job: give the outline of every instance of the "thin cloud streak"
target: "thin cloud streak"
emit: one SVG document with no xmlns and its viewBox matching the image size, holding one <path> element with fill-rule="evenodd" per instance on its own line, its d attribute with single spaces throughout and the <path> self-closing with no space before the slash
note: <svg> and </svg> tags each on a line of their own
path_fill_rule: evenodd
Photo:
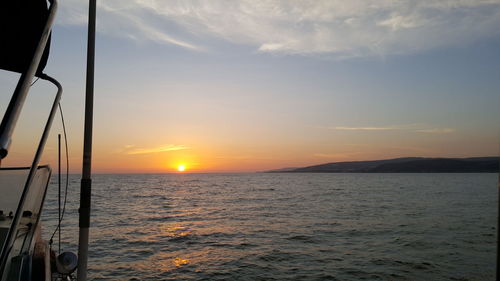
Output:
<svg viewBox="0 0 500 281">
<path fill-rule="evenodd" d="M 381 131 L 396 130 L 400 130 L 400 128 L 390 127 L 335 127 L 335 130 L 355 131 Z"/>
<path fill-rule="evenodd" d="M 182 150 L 189 149 L 189 147 L 184 145 L 179 145 L 167 144 L 169 145 L 164 145 L 159 147 L 153 148 L 137 148 L 130 151 L 127 151 L 126 154 L 132 155 L 143 154 L 147 154 L 165 152 Z"/>
<path fill-rule="evenodd" d="M 137 40 L 146 39 L 161 43 L 171 44 L 192 50 L 210 49 L 208 37 L 232 43 L 253 46 L 257 52 L 283 54 L 320 55 L 325 54 L 340 58 L 375 56 L 416 53 L 435 48 L 468 44 L 480 39 L 498 36 L 500 32 L 500 1 L 496 0 L 354 0 L 350 1 L 332 0 L 305 0 L 297 1 L 281 0 L 197 1 L 193 0 L 177 1 L 143 0 L 101 0 L 98 26 L 104 32 Z M 63 17 L 59 24 L 82 24 L 86 14 L 85 1 L 68 0 L 61 4 Z"/>
<path fill-rule="evenodd" d="M 171 44 L 179 46 L 185 48 L 193 50 L 201 50 L 201 48 L 192 44 L 176 39 L 172 37 L 151 25 L 148 24 L 136 16 L 131 14 L 126 14 L 122 13 L 124 18 L 128 18 L 131 22 L 135 23 L 135 27 L 145 36 L 149 39 L 153 41 L 158 41 L 156 42 Z M 139 40 L 137 36 L 133 36 L 134 39 Z M 113 11 L 116 12 L 118 11 Z"/>
<path fill-rule="evenodd" d="M 159 22 L 155 22 L 150 19 L 152 15 L 148 13 L 146 7 L 141 7 L 140 1 L 130 0 L 117 1 L 111 0 L 97 1 L 97 31 L 109 35 L 117 37 L 123 37 L 131 40 L 140 42 L 144 40 L 147 40 L 162 44 L 174 45 L 194 51 L 203 51 L 202 47 L 178 38 L 163 28 L 161 23 L 164 19 Z M 58 19 L 58 24 L 65 25 L 87 25 L 87 10 L 86 3 L 78 0 L 68 0 L 61 4 L 61 10 L 62 17 Z"/>
<path fill-rule="evenodd" d="M 331 128 L 332 129 L 342 131 L 408 131 L 420 133 L 439 134 L 447 134 L 456 132 L 456 130 L 452 128 L 425 128 L 425 126 L 417 124 L 410 124 L 406 125 L 393 126 L 375 127 L 355 127 L 339 126 Z"/>
<path fill-rule="evenodd" d="M 442 128 L 444 129 L 436 128 L 432 128 L 434 129 L 430 129 L 416 130 L 416 132 L 421 133 L 438 134 L 446 134 L 453 133 L 457 130 L 450 128 Z"/>
</svg>

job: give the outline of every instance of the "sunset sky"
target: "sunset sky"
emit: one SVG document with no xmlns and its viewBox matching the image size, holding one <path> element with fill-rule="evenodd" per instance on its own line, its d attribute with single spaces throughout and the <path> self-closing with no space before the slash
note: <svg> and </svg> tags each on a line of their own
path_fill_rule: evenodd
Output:
<svg viewBox="0 0 500 281">
<path fill-rule="evenodd" d="M 338 161 L 380 159 L 410 156 L 445 157 L 494 156 L 499 152 L 500 89 L 500 1 L 439 0 L 391 1 L 387 0 L 222 1 L 98 0 L 97 27 L 93 170 L 98 173 L 125 172 L 174 172 L 181 163 L 189 172 L 241 172 L 310 165 Z M 62 100 L 68 131 L 72 172 L 79 173 L 81 168 L 85 79 L 87 2 L 77 0 L 62 0 L 52 38 L 51 53 L 46 72 L 59 80 L 65 89 Z M 39 80 L 34 86 L 13 142 L 12 152 L 5 165 L 27 165 L 45 113 L 55 88 Z M 1 111 L 4 111 L 17 77 L 3 71 L 0 75 Z M 55 165 L 57 133 L 61 132 L 61 124 L 58 116 L 43 159 Z"/>
</svg>

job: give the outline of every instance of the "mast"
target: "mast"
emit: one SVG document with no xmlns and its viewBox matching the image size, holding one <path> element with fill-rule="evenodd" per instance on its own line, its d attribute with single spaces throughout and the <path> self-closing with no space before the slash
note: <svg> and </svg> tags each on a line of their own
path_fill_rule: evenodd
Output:
<svg viewBox="0 0 500 281">
<path fill-rule="evenodd" d="M 87 47 L 87 62 L 86 85 L 85 110 L 84 140 L 82 174 L 80 194 L 79 225 L 78 267 L 77 276 L 77 281 L 87 281 L 87 275 L 88 245 L 89 237 L 91 198 L 91 167 L 92 145 L 93 113 L 94 81 L 95 42 L 96 8 L 96 0 L 89 0 L 88 42 Z"/>
</svg>

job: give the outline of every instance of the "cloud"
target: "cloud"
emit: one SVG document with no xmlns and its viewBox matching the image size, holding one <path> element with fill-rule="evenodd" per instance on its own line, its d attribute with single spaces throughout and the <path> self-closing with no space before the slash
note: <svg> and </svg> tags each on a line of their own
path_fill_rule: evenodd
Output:
<svg viewBox="0 0 500 281">
<path fill-rule="evenodd" d="M 206 1 L 192 0 L 174 1 L 152 0 L 100 0 L 98 14 L 98 30 L 105 33 L 137 40 L 149 40 L 165 44 L 171 44 L 192 50 L 210 49 L 214 39 L 232 43 L 251 46 L 258 52 L 270 53 L 312 55 L 325 54 L 341 57 L 373 56 L 414 53 L 445 46 L 469 44 L 479 39 L 500 35 L 500 0 L 348 0 L 220 0 Z M 77 0 L 66 0 L 61 3 L 60 24 L 85 24 L 86 11 L 85 1 Z"/>
<path fill-rule="evenodd" d="M 375 127 L 369 126 L 362 126 L 358 127 L 346 126 L 328 127 L 331 129 L 345 131 L 386 131 L 401 130 L 405 130 L 422 129 L 423 125 L 419 124 L 406 124 L 402 125 L 380 126 Z"/>
<path fill-rule="evenodd" d="M 346 126 L 330 127 L 327 128 L 342 131 L 408 131 L 420 133 L 439 134 L 444 134 L 453 133 L 457 130 L 450 128 L 430 128 L 427 126 L 419 124 L 409 124 L 405 125 L 384 126 L 380 127 L 348 127 Z"/>
<path fill-rule="evenodd" d="M 335 130 L 355 131 L 381 131 L 394 130 L 398 130 L 398 128 L 394 127 L 335 127 Z"/>
<path fill-rule="evenodd" d="M 135 39 L 139 39 L 137 35 L 134 35 L 135 33 L 140 34 L 150 40 L 156 41 L 161 43 L 165 43 L 179 46 L 185 48 L 195 50 L 201 50 L 201 48 L 192 44 L 179 39 L 174 38 L 153 25 L 149 24 L 145 21 L 144 21 L 136 15 L 128 13 L 123 12 L 119 10 L 114 10 L 108 6 L 107 8 L 108 12 L 113 13 L 120 15 L 123 19 L 127 20 L 128 24 L 131 24 L 136 31 L 130 32 L 129 37 Z"/>
<path fill-rule="evenodd" d="M 127 145 L 126 148 L 125 153 L 131 155 L 142 154 L 146 154 L 164 152 L 175 151 L 188 149 L 190 148 L 184 145 L 180 145 L 168 144 L 169 145 L 165 145 L 153 148 L 133 148 L 136 146 Z"/>
<path fill-rule="evenodd" d="M 131 0 L 115 1 L 117 0 L 106 0 L 102 1 L 97 1 L 97 30 L 102 33 L 118 37 L 122 37 L 136 41 L 142 41 L 146 40 L 164 44 L 175 45 L 184 48 L 201 52 L 203 48 L 187 41 L 176 37 L 168 28 L 165 28 L 165 22 L 169 20 L 164 18 L 159 18 L 145 5 L 141 4 L 141 1 Z M 87 25 L 87 2 L 78 0 L 68 0 L 61 3 L 61 14 L 56 23 L 66 25 Z"/>
<path fill-rule="evenodd" d="M 428 129 L 416 130 L 416 132 L 422 133 L 439 134 L 446 134 L 453 133 L 457 130 L 450 128 L 442 128 L 444 129 L 438 128 L 434 128 L 432 129 Z"/>
</svg>

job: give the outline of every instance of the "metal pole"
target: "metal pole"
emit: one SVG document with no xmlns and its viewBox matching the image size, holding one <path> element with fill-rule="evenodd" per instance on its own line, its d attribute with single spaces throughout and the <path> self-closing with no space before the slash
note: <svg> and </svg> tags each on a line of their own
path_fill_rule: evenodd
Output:
<svg viewBox="0 0 500 281">
<path fill-rule="evenodd" d="M 61 244 L 61 226 L 60 228 L 61 220 L 61 134 L 58 134 L 58 254 L 60 254 Z"/>
<path fill-rule="evenodd" d="M 497 197 L 498 195 L 497 202 L 497 249 L 496 268 L 496 280 L 499 281 L 500 279 L 500 230 L 500 170 L 499 173 L 498 178 L 498 182 Z M 500 159 L 499 161 L 499 168 L 500 166 Z"/>
<path fill-rule="evenodd" d="M 88 42 L 87 47 L 87 62 L 86 85 L 85 112 L 84 139 L 83 156 L 82 177 L 81 181 L 79 219 L 79 229 L 78 265 L 77 278 L 78 281 L 87 281 L 87 275 L 88 246 L 89 236 L 90 217 L 91 201 L 91 166 L 92 144 L 93 112 L 94 80 L 95 43 L 96 7 L 96 0 L 89 0 Z"/>
</svg>

